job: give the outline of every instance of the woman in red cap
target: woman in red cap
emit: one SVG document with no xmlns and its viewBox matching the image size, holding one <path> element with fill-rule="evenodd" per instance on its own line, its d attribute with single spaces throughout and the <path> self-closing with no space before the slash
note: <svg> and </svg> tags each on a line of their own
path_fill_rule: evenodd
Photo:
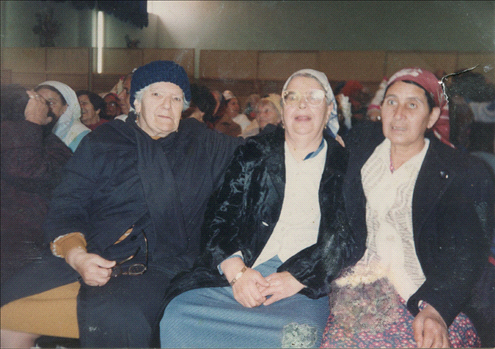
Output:
<svg viewBox="0 0 495 349">
<path fill-rule="evenodd" d="M 344 190 L 347 214 L 354 232 L 366 234 L 366 251 L 357 264 L 345 272 L 336 280 L 330 297 L 332 307 L 323 342 L 325 347 L 466 347 L 480 345 L 473 323 L 462 311 L 487 259 L 489 248 L 489 237 L 493 232 L 494 194 L 493 182 L 487 168 L 481 161 L 446 145 L 428 131 L 437 121 L 446 102 L 439 80 L 430 72 L 415 67 L 399 71 L 389 79 L 382 104 L 381 123 L 367 123 L 353 129 L 345 143 L 350 155 Z"/>
</svg>

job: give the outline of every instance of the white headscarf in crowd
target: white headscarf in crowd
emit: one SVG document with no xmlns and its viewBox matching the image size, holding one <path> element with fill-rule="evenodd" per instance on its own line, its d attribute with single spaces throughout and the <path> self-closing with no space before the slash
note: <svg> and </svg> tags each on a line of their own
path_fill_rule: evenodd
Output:
<svg viewBox="0 0 495 349">
<path fill-rule="evenodd" d="M 90 129 L 85 126 L 80 120 L 81 114 L 80 106 L 75 91 L 66 84 L 56 81 L 45 81 L 39 85 L 48 85 L 57 89 L 67 102 L 67 108 L 63 114 L 60 117 L 53 128 L 52 132 L 57 136 L 74 152 L 77 147 L 83 133 L 86 134 L 90 132 Z"/>
<path fill-rule="evenodd" d="M 337 103 L 327 77 L 323 72 L 317 71 L 313 69 L 302 69 L 292 74 L 287 80 L 284 85 L 282 92 L 285 91 L 289 83 L 294 77 L 304 75 L 309 75 L 317 80 L 321 84 L 325 91 L 326 99 L 328 105 L 331 101 L 333 104 L 332 110 L 327 123 L 327 127 L 331 132 L 334 138 L 336 136 L 339 129 L 339 122 L 337 112 Z"/>
</svg>

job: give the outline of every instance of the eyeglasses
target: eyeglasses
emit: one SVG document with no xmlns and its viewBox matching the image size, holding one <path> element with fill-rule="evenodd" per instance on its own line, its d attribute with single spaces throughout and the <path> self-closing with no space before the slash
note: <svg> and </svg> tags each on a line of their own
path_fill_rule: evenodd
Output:
<svg viewBox="0 0 495 349">
<path fill-rule="evenodd" d="M 325 98 L 325 91 L 317 89 L 313 89 L 303 94 L 298 91 L 287 90 L 282 92 L 282 100 L 285 105 L 294 106 L 300 103 L 302 97 L 304 97 L 306 102 L 311 106 L 320 106 Z"/>
<path fill-rule="evenodd" d="M 148 260 L 148 243 L 147 238 L 144 232 L 142 232 L 144 238 L 145 244 L 145 264 L 141 263 L 136 263 L 125 267 L 121 266 L 126 262 L 130 261 L 137 255 L 141 248 L 139 246 L 134 254 L 123 260 L 119 262 L 112 268 L 111 277 L 116 277 L 122 275 L 129 275 L 133 276 L 142 275 L 147 270 Z"/>
<path fill-rule="evenodd" d="M 115 107 L 119 105 L 117 103 L 112 101 L 113 102 L 108 102 L 105 104 L 109 107 Z"/>
</svg>

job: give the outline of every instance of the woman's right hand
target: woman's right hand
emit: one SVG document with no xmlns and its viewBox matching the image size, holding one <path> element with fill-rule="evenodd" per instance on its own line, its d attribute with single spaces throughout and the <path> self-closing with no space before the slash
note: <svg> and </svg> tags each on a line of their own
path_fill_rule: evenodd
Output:
<svg viewBox="0 0 495 349">
<path fill-rule="evenodd" d="M 270 285 L 260 273 L 256 270 L 248 268 L 240 278 L 236 281 L 232 287 L 233 289 L 234 297 L 239 303 L 245 307 L 251 308 L 259 306 L 266 301 L 266 297 L 261 294 L 262 290 L 263 290 Z"/>
<path fill-rule="evenodd" d="M 109 281 L 113 266 L 115 266 L 116 262 L 107 260 L 96 254 L 86 252 L 84 249 L 78 248 L 73 248 L 67 253 L 66 260 L 69 265 L 79 273 L 86 284 L 90 286 L 103 286 Z"/>
<path fill-rule="evenodd" d="M 264 289 L 270 285 L 262 275 L 257 271 L 248 267 L 245 272 L 238 278 L 232 286 L 234 297 L 239 303 L 245 307 L 251 308 L 259 306 L 267 300 L 261 293 Z M 245 265 L 241 258 L 234 257 L 224 260 L 221 264 L 221 268 L 229 282 L 234 279 L 239 271 L 241 271 Z"/>
<path fill-rule="evenodd" d="M 417 343 L 417 348 L 449 348 L 450 346 L 448 330 L 446 323 L 436 309 L 432 305 L 428 305 L 416 315 L 412 325 L 414 333 L 414 337 Z"/>
<path fill-rule="evenodd" d="M 47 117 L 49 109 L 45 99 L 37 93 L 31 90 L 25 91 L 29 95 L 29 99 L 24 112 L 25 118 L 26 120 L 42 126 L 47 124 L 52 121 L 52 117 Z"/>
</svg>

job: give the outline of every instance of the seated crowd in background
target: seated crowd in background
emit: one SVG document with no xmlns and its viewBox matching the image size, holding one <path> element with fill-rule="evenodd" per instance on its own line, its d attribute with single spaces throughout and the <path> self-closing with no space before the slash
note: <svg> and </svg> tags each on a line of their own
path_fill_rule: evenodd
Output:
<svg viewBox="0 0 495 349">
<path fill-rule="evenodd" d="M 450 117 L 452 128 L 452 136 L 454 143 L 458 148 L 472 152 L 486 152 L 493 153 L 495 129 L 495 86 L 487 81 L 481 74 L 472 72 L 468 72 L 452 77 L 448 89 L 449 97 L 452 101 Z"/>
<path fill-rule="evenodd" d="M 258 134 L 269 124 L 278 125 L 281 123 L 282 115 L 282 111 L 281 98 L 279 94 L 272 93 L 270 95 L 264 96 L 254 105 L 254 109 L 249 113 L 255 117 L 240 135 L 244 138 Z"/>
<path fill-rule="evenodd" d="M 181 66 L 169 61 L 156 61 L 134 70 L 121 78 L 109 92 L 76 91 L 59 81 L 44 81 L 32 91 L 17 85 L 2 86 L 2 342 L 31 347 L 41 335 L 79 338 L 82 346 L 159 346 L 174 346 L 260 346 L 303 345 L 332 347 L 365 346 L 461 346 L 495 346 L 495 280 L 495 254 L 493 180 L 495 168 L 495 87 L 480 74 L 468 72 L 450 77 L 443 87 L 431 71 L 406 69 L 383 80 L 374 95 L 358 80 L 341 81 L 332 89 L 325 74 L 309 69 L 289 77 L 282 91 L 248 95 L 243 106 L 232 90 L 217 91 L 189 81 Z M 260 260 L 258 255 L 272 249 L 279 228 L 293 223 L 300 228 L 309 222 L 296 222 L 298 215 L 286 213 L 297 206 L 285 194 L 299 196 L 288 187 L 298 163 L 312 163 L 318 161 L 319 177 L 308 182 L 316 200 L 313 235 L 320 236 L 325 225 L 342 229 L 338 238 L 318 239 L 282 258 L 276 253 Z M 307 91 L 324 90 L 326 102 L 321 127 L 311 141 L 300 141 L 299 117 L 314 121 L 315 115 L 289 114 L 293 108 L 315 111 L 317 98 Z M 412 98 L 422 113 L 413 141 L 408 138 L 413 129 L 394 110 L 400 109 L 407 121 L 414 112 L 408 111 Z M 57 311 L 47 313 L 44 306 L 33 312 L 49 319 L 40 326 L 40 316 L 25 321 L 34 301 L 55 301 Z M 339 174 L 330 190 L 318 194 L 318 184 L 327 181 L 328 171 Z M 297 158 L 290 169 L 289 152 L 304 148 L 309 161 Z M 358 319 L 348 313 L 347 303 L 374 305 L 360 308 Z M 284 328 L 291 317 L 312 326 Z M 233 316 L 239 321 L 222 330 L 220 324 Z M 196 320 L 194 306 L 211 309 Z M 320 302 L 323 308 L 308 317 L 306 311 Z M 325 259 L 325 267 L 317 272 L 310 268 Z M 294 242 L 278 242 L 279 253 Z M 141 273 L 132 274 L 133 265 L 145 266 Z M 131 307 L 124 296 L 130 292 L 135 300 Z M 258 197 L 264 188 L 273 201 Z M 347 217 L 334 214 L 340 204 Z M 60 328 L 52 319 L 68 319 Z M 253 307 L 259 314 L 254 317 L 245 309 Z M 277 325 L 269 330 L 260 319 Z M 281 291 L 269 285 L 280 281 Z M 294 148 L 282 149 L 279 144 L 291 144 Z M 291 278 L 278 279 L 285 270 Z M 313 281 L 325 277 L 323 286 Z M 314 249 L 325 253 L 306 255 Z M 208 317 L 208 331 L 201 321 Z M 289 330 L 302 336 L 288 337 Z M 119 307 L 119 316 L 109 308 Z M 304 146 L 318 143 L 314 150 Z M 220 300 L 212 305 L 211 296 Z"/>
<path fill-rule="evenodd" d="M 111 120 L 117 116 L 122 114 L 122 110 L 120 104 L 120 100 L 117 94 L 113 92 L 110 92 L 103 97 L 105 103 L 104 116 L 106 119 Z"/>
</svg>

